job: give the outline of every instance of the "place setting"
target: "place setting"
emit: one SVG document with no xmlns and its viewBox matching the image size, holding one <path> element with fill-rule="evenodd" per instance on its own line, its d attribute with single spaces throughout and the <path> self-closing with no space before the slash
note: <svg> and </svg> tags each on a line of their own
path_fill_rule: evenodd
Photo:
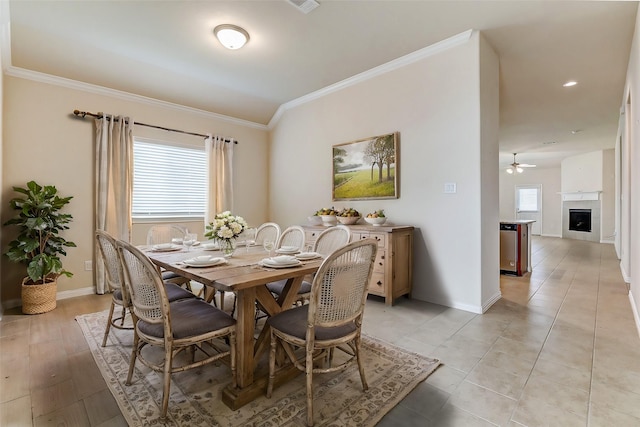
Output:
<svg viewBox="0 0 640 427">
<path fill-rule="evenodd" d="M 211 267 L 220 265 L 227 264 L 227 259 L 223 257 L 216 257 L 208 255 L 202 255 L 187 259 L 175 264 L 181 264 L 185 265 L 189 267 L 200 268 Z"/>
</svg>

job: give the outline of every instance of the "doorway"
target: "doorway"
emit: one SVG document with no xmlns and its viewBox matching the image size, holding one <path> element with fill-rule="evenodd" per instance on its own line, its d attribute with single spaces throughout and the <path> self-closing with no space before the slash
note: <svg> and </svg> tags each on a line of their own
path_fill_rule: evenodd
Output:
<svg viewBox="0 0 640 427">
<path fill-rule="evenodd" d="M 527 185 L 525 186 L 516 186 L 516 194 L 515 198 L 516 216 L 516 220 L 531 220 L 536 221 L 531 226 L 531 234 L 536 235 L 541 235 L 542 225 L 542 210 L 541 185 Z"/>
</svg>

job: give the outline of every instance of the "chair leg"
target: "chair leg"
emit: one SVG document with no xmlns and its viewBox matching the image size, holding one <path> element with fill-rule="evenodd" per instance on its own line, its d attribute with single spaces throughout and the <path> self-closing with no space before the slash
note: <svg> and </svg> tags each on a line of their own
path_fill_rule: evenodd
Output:
<svg viewBox="0 0 640 427">
<path fill-rule="evenodd" d="M 307 405 L 307 426 L 313 426 L 313 390 L 312 386 L 313 372 L 313 352 L 308 349 L 306 351 L 306 359 L 305 363 L 306 373 L 306 383 Z"/>
<path fill-rule="evenodd" d="M 359 370 L 362 384 L 363 388 L 364 391 L 368 390 L 368 385 L 366 381 L 364 368 L 360 355 L 361 342 L 361 338 L 362 337 L 358 336 L 355 338 L 355 342 L 354 349 Z"/>
<path fill-rule="evenodd" d="M 106 345 L 107 339 L 112 323 L 113 313 L 115 308 L 115 304 L 112 299 L 108 316 L 107 323 L 103 339 L 102 346 L 103 347 L 107 346 Z"/>
<path fill-rule="evenodd" d="M 125 385 L 131 385 L 131 380 L 132 378 L 136 360 L 139 343 L 139 337 L 136 330 L 135 332 L 134 330 L 134 338 L 131 356 L 130 360 L 129 370 L 127 378 Z"/>
<path fill-rule="evenodd" d="M 167 412 L 170 393 L 170 388 L 173 352 L 170 346 L 165 345 L 165 358 L 164 362 L 163 383 L 162 413 L 161 418 L 165 420 Z"/>
<path fill-rule="evenodd" d="M 275 363 L 276 353 L 277 339 L 273 332 L 271 332 L 271 346 L 269 358 L 269 377 L 267 391 L 267 395 L 266 393 L 267 398 L 270 398 L 272 394 L 275 376 Z"/>
</svg>

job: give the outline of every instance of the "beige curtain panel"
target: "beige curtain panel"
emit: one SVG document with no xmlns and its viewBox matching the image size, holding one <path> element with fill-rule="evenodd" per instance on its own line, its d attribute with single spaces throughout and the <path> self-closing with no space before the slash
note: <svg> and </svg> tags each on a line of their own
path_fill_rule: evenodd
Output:
<svg viewBox="0 0 640 427">
<path fill-rule="evenodd" d="M 134 121 L 126 117 L 106 115 L 96 120 L 95 169 L 96 173 L 95 186 L 96 203 L 95 210 L 95 224 L 97 229 L 105 231 L 114 237 L 126 241 L 130 241 L 131 227 L 131 212 L 133 161 L 133 133 Z M 95 266 L 94 270 L 96 287 L 96 293 L 104 294 L 107 289 L 105 271 L 105 267 L 96 244 L 95 251 Z"/>
<path fill-rule="evenodd" d="M 205 139 L 205 144 L 208 163 L 208 184 L 207 199 L 205 217 L 205 224 L 209 224 L 210 220 L 214 218 L 217 213 L 229 210 L 233 212 L 233 194 L 232 190 L 233 186 L 232 177 L 233 153 L 234 141 L 232 138 L 229 142 L 225 142 L 225 138 L 218 136 L 210 136 Z"/>
</svg>

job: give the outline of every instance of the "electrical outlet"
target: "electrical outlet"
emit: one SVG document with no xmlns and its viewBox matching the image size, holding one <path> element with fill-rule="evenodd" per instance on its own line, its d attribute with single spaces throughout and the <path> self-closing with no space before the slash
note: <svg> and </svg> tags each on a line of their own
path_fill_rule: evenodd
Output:
<svg viewBox="0 0 640 427">
<path fill-rule="evenodd" d="M 84 261 L 84 270 L 87 271 L 92 271 L 92 261 L 90 260 L 86 260 L 88 261 Z"/>
</svg>

